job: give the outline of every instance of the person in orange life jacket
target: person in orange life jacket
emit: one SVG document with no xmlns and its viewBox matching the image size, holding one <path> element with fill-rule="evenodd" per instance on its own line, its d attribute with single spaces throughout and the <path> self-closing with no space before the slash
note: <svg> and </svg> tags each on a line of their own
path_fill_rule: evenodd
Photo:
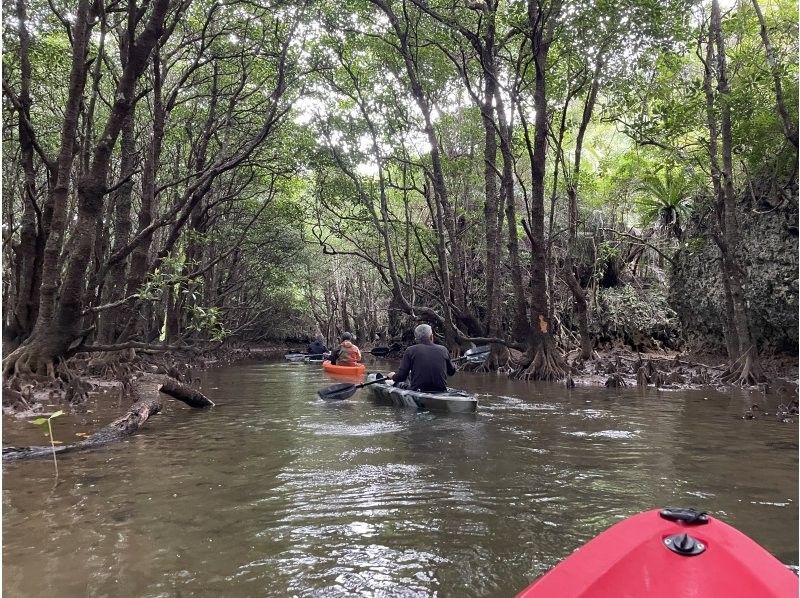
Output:
<svg viewBox="0 0 800 598">
<path fill-rule="evenodd" d="M 408 380 L 406 387 L 415 390 L 430 392 L 443 392 L 447 390 L 447 377 L 455 374 L 456 369 L 450 358 L 449 352 L 445 347 L 433 343 L 433 333 L 431 327 L 425 323 L 415 327 L 414 333 L 417 344 L 410 347 L 404 352 L 403 359 L 397 372 L 390 372 L 387 378 L 399 383 Z"/>
<path fill-rule="evenodd" d="M 347 332 L 343 332 L 340 337 L 341 342 L 339 346 L 332 351 L 330 360 L 332 364 L 346 366 L 352 366 L 361 361 L 361 353 L 358 347 L 352 341 L 352 335 Z"/>
</svg>

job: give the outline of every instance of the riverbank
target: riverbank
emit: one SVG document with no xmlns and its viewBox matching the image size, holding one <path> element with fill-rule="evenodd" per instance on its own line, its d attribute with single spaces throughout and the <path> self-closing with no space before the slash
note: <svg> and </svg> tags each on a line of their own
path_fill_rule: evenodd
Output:
<svg viewBox="0 0 800 598">
<path fill-rule="evenodd" d="M 38 376 L 14 378 L 4 386 L 2 397 L 2 408 L 4 414 L 23 419 L 35 416 L 54 406 L 79 412 L 85 408 L 84 404 L 89 393 L 98 392 L 121 396 L 132 395 L 133 388 L 147 375 L 161 375 L 191 386 L 196 379 L 197 372 L 214 367 L 223 367 L 244 361 L 277 359 L 293 349 L 293 345 L 284 343 L 254 346 L 221 346 L 205 349 L 189 347 L 184 350 L 172 351 L 150 350 L 137 352 L 131 351 L 76 356 L 71 359 L 66 367 L 60 367 L 54 379 Z"/>
<path fill-rule="evenodd" d="M 151 374 L 164 375 L 191 386 L 199 371 L 232 365 L 240 362 L 280 359 L 286 353 L 304 350 L 296 343 L 273 343 L 253 346 L 238 345 L 210 347 L 206 349 L 188 348 L 184 351 L 122 352 L 74 357 L 69 363 L 69 369 L 54 380 L 15 380 L 3 392 L 3 413 L 23 419 L 40 414 L 53 405 L 80 412 L 89 392 L 101 392 L 124 396 L 145 376 Z M 626 349 L 616 348 L 595 353 L 591 361 L 579 362 L 577 349 L 563 356 L 572 371 L 564 381 L 565 386 L 596 387 L 649 387 L 667 391 L 713 388 L 724 391 L 727 386 L 719 380 L 726 367 L 725 356 L 664 351 L 641 353 Z M 766 382 L 750 389 L 757 405 L 759 396 L 776 395 L 787 408 L 782 417 L 795 419 L 797 414 L 798 384 L 798 361 L 788 356 L 761 357 Z M 511 358 L 518 362 L 523 357 L 522 353 L 511 350 Z M 505 375 L 489 371 L 488 376 Z"/>
<path fill-rule="evenodd" d="M 568 362 L 573 368 L 572 378 L 575 384 L 594 386 L 650 386 L 666 389 L 695 389 L 707 387 L 722 389 L 728 386 L 719 379 L 727 368 L 727 359 L 722 355 L 669 351 L 641 353 L 626 349 L 614 349 L 595 354 L 595 359 L 581 364 L 576 363 L 577 350 L 567 355 Z M 785 356 L 772 357 L 760 357 L 765 378 L 764 382 L 753 388 L 766 394 L 774 393 L 789 394 L 796 397 L 798 392 L 798 359 Z"/>
</svg>

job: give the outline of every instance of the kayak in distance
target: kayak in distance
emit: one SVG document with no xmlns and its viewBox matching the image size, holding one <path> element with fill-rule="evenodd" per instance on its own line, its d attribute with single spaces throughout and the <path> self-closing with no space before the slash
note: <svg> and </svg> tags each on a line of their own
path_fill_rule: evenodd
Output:
<svg viewBox="0 0 800 598">
<path fill-rule="evenodd" d="M 330 353 L 325 353 L 323 354 L 306 354 L 304 361 L 308 363 L 321 363 L 330 357 Z"/>
<path fill-rule="evenodd" d="M 756 542 L 729 525 L 703 512 L 692 509 L 667 508 L 652 510 L 632 516 L 612 526 L 590 541 L 518 594 L 516 598 L 610 598 L 796 598 L 800 589 L 797 576 Z"/>
<path fill-rule="evenodd" d="M 288 353 L 283 356 L 287 361 L 296 362 L 301 362 L 305 360 L 308 356 L 308 354 L 302 353 Z"/>
<path fill-rule="evenodd" d="M 389 403 L 395 406 L 435 411 L 466 413 L 476 412 L 478 401 L 476 397 L 463 391 L 448 388 L 446 392 L 426 392 L 400 388 L 385 382 L 377 382 L 369 386 L 369 390 L 373 398 L 380 402 Z M 371 382 L 384 377 L 379 373 L 372 373 L 367 376 L 367 381 Z"/>
</svg>

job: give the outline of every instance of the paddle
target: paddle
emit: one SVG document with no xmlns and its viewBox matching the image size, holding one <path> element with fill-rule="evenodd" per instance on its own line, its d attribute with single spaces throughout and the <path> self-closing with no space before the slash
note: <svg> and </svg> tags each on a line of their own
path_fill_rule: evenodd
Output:
<svg viewBox="0 0 800 598">
<path fill-rule="evenodd" d="M 464 356 L 451 360 L 455 363 L 464 360 L 472 358 L 484 356 L 490 352 L 491 348 L 488 344 L 484 346 L 476 347 L 465 352 Z"/>
<path fill-rule="evenodd" d="M 324 400 L 341 400 L 346 399 L 352 396 L 358 388 L 384 381 L 386 380 L 382 375 L 378 374 L 379 377 L 375 380 L 360 384 L 344 383 L 335 384 L 326 388 L 322 389 L 317 393 L 320 398 Z"/>
<path fill-rule="evenodd" d="M 398 343 L 394 343 L 390 346 L 386 347 L 376 347 L 370 350 L 370 354 L 381 357 L 386 355 L 402 347 Z"/>
</svg>

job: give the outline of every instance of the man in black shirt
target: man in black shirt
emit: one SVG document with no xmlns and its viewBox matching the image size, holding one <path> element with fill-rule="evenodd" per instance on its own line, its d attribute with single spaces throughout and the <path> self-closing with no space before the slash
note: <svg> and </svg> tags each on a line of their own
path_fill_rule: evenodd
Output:
<svg viewBox="0 0 800 598">
<path fill-rule="evenodd" d="M 408 380 L 409 389 L 431 392 L 442 392 L 447 390 L 447 377 L 455 374 L 456 370 L 445 347 L 433 343 L 433 333 L 431 327 L 425 323 L 416 327 L 415 332 L 416 344 L 410 347 L 405 351 L 401 365 L 397 372 L 389 373 L 388 378 L 398 382 Z"/>
<path fill-rule="evenodd" d="M 327 348 L 324 343 L 324 338 L 321 334 L 317 334 L 315 340 L 307 346 L 307 353 L 314 355 L 321 355 L 327 352 Z"/>
</svg>

